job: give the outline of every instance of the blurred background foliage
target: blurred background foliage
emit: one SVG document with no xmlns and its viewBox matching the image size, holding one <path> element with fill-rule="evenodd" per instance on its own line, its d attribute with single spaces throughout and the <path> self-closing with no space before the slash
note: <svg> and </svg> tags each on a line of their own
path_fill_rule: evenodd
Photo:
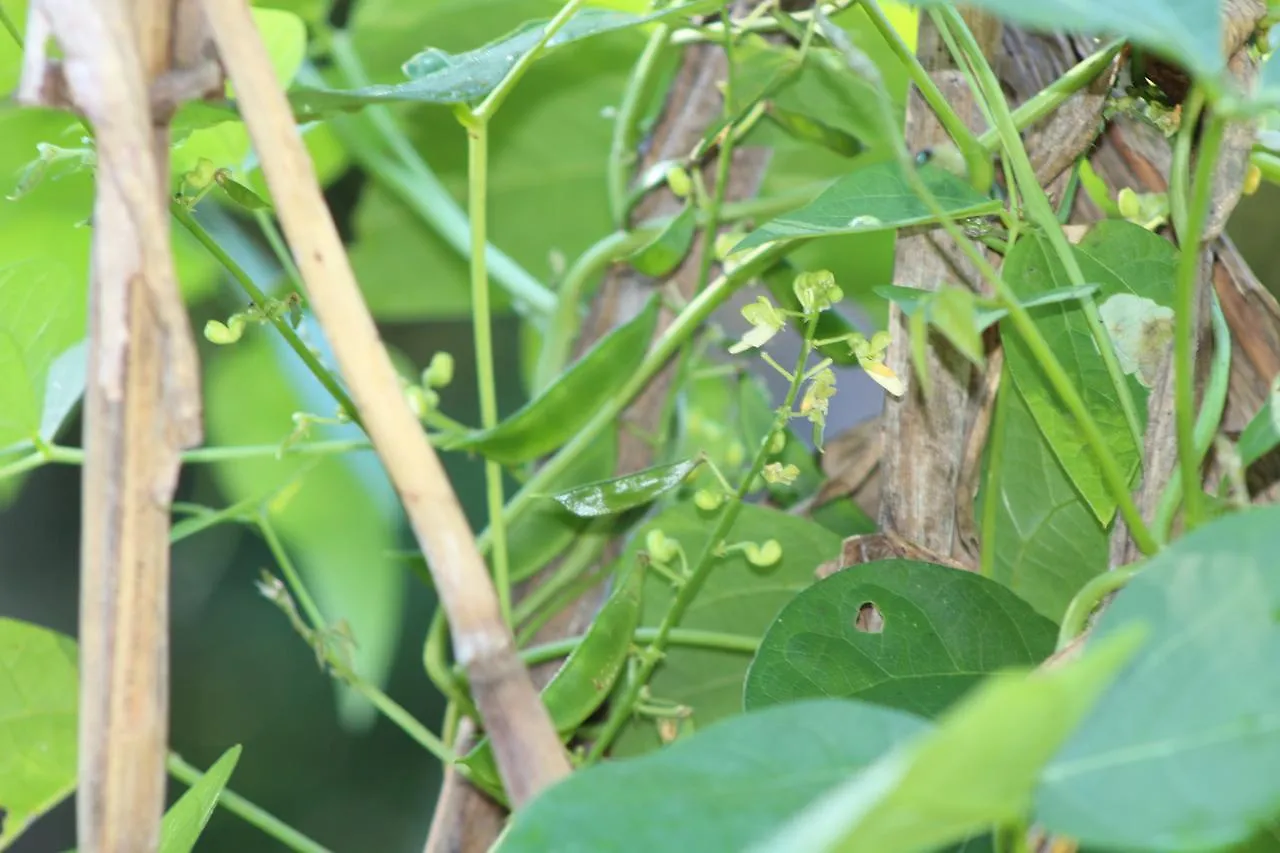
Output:
<svg viewBox="0 0 1280 853">
<path fill-rule="evenodd" d="M 187 760 L 205 767 L 233 743 L 245 749 L 230 786 L 335 850 L 406 851 L 421 849 L 441 774 L 437 763 L 362 703 L 335 690 L 308 648 L 252 583 L 273 561 L 256 532 L 225 524 L 177 544 L 173 556 L 172 744 Z M 319 460 L 267 458 L 186 469 L 178 498 L 214 507 L 277 493 L 275 524 L 329 619 L 345 619 L 356 637 L 358 669 L 426 723 L 437 727 L 443 704 L 421 671 L 420 654 L 434 596 L 394 552 L 413 545 L 384 474 L 371 453 Z M 540 61 L 495 120 L 489 173 L 490 239 L 533 276 L 554 285 L 565 264 L 611 231 L 604 184 L 613 113 L 645 37 L 635 29 L 590 39 Z M 455 355 L 458 374 L 442 395 L 442 409 L 462 423 L 478 422 L 465 260 L 403 199 L 402 191 L 353 165 L 337 134 L 320 125 L 305 134 L 366 295 L 405 371 L 416 374 L 438 350 Z M 285 81 L 307 63 L 328 75 L 324 35 L 329 23 L 346 28 L 369 76 L 376 82 L 399 82 L 401 62 L 429 45 L 453 52 L 472 48 L 558 9 L 560 0 L 359 0 L 330 7 L 326 0 L 273 0 L 259 4 L 259 21 Z M 30 192 L 0 203 L 0 275 L 19 269 L 38 287 L 46 324 L 28 350 L 30 396 L 0 410 L 0 449 L 25 436 L 24 424 L 38 415 L 44 378 L 55 357 L 83 337 L 93 179 L 84 170 L 49 176 Z M 0 483 L 0 613 L 74 635 L 76 629 L 79 477 L 74 467 L 50 467 Z M 290 434 L 294 412 L 333 416 L 334 404 L 273 332 L 254 326 L 234 348 L 203 345 L 209 445 L 277 444 Z M 881 327 L 887 310 L 869 291 L 891 280 L 892 238 L 876 235 L 823 240 L 792 256 L 801 267 L 832 269 L 863 320 Z M 449 192 L 461 202 L 466 190 L 465 136 L 446 108 L 404 105 L 395 111 L 400 126 Z M 64 115 L 5 106 L 0 113 L 0 177 L 8 194 L 42 142 L 74 148 L 84 131 Z M 179 273 L 196 328 L 244 308 L 246 298 L 204 249 L 175 227 Z M 281 296 L 293 287 L 252 218 L 209 200 L 197 216 L 260 286 Z M 748 142 L 775 148 L 763 193 L 810 187 L 849 170 L 850 159 L 797 142 L 764 122 Z M 242 124 L 231 122 L 190 134 L 173 151 L 174 181 L 204 157 L 264 193 Z M 784 97 L 866 142 L 863 162 L 887 156 L 862 116 L 858 93 L 836 89 L 817 72 L 803 75 Z M 495 335 L 501 412 L 513 411 L 526 397 L 525 376 L 536 339 L 495 287 L 500 317 Z M 1275 288 L 1277 246 L 1264 210 L 1276 201 L 1271 188 L 1243 202 L 1231 229 L 1261 277 Z M 38 823 L 13 849 L 29 853 L 66 849 L 74 845 L 73 808 L 69 801 Z M 219 811 L 199 849 L 252 852 L 275 849 L 269 838 Z M 444 459 L 474 527 L 484 525 L 481 464 L 453 453 Z M 901 70 L 856 10 L 837 19 L 878 64 L 899 101 L 906 84 Z M 879 399 L 859 374 L 832 426 L 846 425 L 874 413 Z M 10 39 L 0 37 L 0 93 L 13 89 L 20 55 Z M 0 0 L 5 11 L 21 26 L 25 2 Z M 353 428 L 319 426 L 312 437 L 350 435 Z M 317 325 L 306 320 L 302 332 L 323 349 Z M 0 299 L 0 314 L 35 309 Z M 647 4 L 614 0 L 606 5 L 638 11 Z M 80 425 L 70 422 L 61 439 L 73 444 Z M 743 80 L 754 71 L 744 50 Z"/>
</svg>

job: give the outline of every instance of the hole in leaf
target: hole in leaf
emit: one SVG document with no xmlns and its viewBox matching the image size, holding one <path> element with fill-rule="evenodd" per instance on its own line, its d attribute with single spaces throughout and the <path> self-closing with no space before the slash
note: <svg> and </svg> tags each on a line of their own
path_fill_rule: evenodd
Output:
<svg viewBox="0 0 1280 853">
<path fill-rule="evenodd" d="M 884 624 L 884 617 L 873 602 L 867 601 L 860 605 L 854 626 L 858 632 L 878 634 L 883 632 Z"/>
</svg>

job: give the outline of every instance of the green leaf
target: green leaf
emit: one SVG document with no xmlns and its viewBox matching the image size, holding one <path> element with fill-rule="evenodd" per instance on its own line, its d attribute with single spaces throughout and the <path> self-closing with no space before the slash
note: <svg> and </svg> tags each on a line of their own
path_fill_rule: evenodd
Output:
<svg viewBox="0 0 1280 853">
<path fill-rule="evenodd" d="M 978 575 L 948 567 L 907 560 L 884 560 L 844 569 L 804 590 L 783 609 L 764 637 L 748 672 L 743 700 L 747 709 L 817 697 L 856 699 L 906 710 L 928 718 L 935 717 L 974 688 L 986 675 L 1000 668 L 1036 664 L 1053 652 L 1058 628 L 1003 586 Z M 883 617 L 882 631 L 873 634 L 859 627 L 860 613 L 871 606 Z"/>
<path fill-rule="evenodd" d="M 83 395 L 85 384 L 85 374 L 87 366 L 87 342 L 82 340 L 63 352 L 52 361 L 45 378 L 45 394 L 39 430 L 40 438 L 52 443 L 65 424 Z"/>
<path fill-rule="evenodd" d="M 1240 437 L 1237 447 L 1243 466 L 1247 467 L 1275 449 L 1280 443 L 1280 376 L 1272 380 L 1269 394 L 1262 407 L 1246 426 Z"/>
<path fill-rule="evenodd" d="M 488 459 L 511 465 L 534 460 L 557 449 L 572 437 L 616 391 L 624 379 L 633 374 L 647 353 L 657 321 L 660 302 L 656 295 L 636 316 L 601 339 L 534 399 L 491 429 L 474 431 L 449 442 L 445 449 L 477 452 Z"/>
<path fill-rule="evenodd" d="M 159 853 L 190 853 L 212 814 L 241 754 L 241 747 L 237 745 L 227 750 L 175 804 L 165 814 L 161 826 Z"/>
<path fill-rule="evenodd" d="M 0 270 L 0 448 L 32 438 L 42 430 L 48 394 L 46 381 L 57 359 L 83 336 L 85 283 L 73 279 L 66 265 L 53 256 L 44 256 L 13 264 Z M 84 389 L 82 377 L 78 388 L 72 387 L 55 393 L 65 398 L 69 394 L 78 395 Z M 48 408 L 60 408 L 54 399 Z M 75 377 L 70 374 L 64 374 L 63 380 Z"/>
<path fill-rule="evenodd" d="M 651 502 L 663 494 L 680 486 L 692 471 L 702 463 L 701 457 L 657 466 L 631 474 L 579 486 L 553 495 L 554 500 L 575 515 L 581 517 L 593 517 L 617 514 Z"/>
<path fill-rule="evenodd" d="M 910 287 L 885 285 L 873 288 L 873 292 L 899 306 L 908 317 L 922 311 L 932 321 L 932 306 L 940 291 L 928 291 Z M 1063 302 L 1071 302 L 1091 295 L 1099 289 L 1094 284 L 1081 287 L 1068 287 L 1048 292 L 1019 303 L 1024 309 Z M 993 300 L 979 299 L 975 307 L 974 320 L 978 331 L 982 332 L 1009 314 L 1008 309 L 996 306 Z"/>
<path fill-rule="evenodd" d="M 758 853 L 826 853 L 914 853 L 958 841 L 995 825 L 1008 825 L 1020 820 L 1029 804 L 1040 771 L 1110 683 L 1138 645 L 1139 631 L 1099 644 L 1079 660 L 1050 671 L 1027 674 L 997 674 L 940 720 L 934 731 L 888 755 L 822 797 L 781 832 L 752 849 Z"/>
<path fill-rule="evenodd" d="M 781 544 L 782 558 L 769 568 L 754 568 L 739 551 L 717 559 L 703 588 L 681 621 L 681 627 L 761 637 L 778 613 L 792 597 L 815 582 L 814 568 L 839 554 L 841 538 L 809 520 L 771 509 L 747 503 L 725 542 L 777 540 Z M 745 654 L 713 649 L 681 647 L 668 649 L 650 684 L 654 700 L 677 702 L 692 708 L 691 723 L 699 729 L 716 720 L 741 713 L 743 683 L 749 659 Z M 677 541 L 690 561 L 696 560 L 707 542 L 714 515 L 698 510 L 692 503 L 683 502 L 668 508 L 636 532 L 621 560 L 636 560 L 650 530 L 661 530 L 667 539 Z M 630 721 L 613 749 L 613 755 L 635 755 L 661 746 L 657 724 L 649 718 Z M 656 626 L 671 605 L 672 589 L 659 572 L 651 571 L 645 579 L 644 626 Z"/>
<path fill-rule="evenodd" d="M 589 522 L 563 511 L 560 506 L 550 501 L 536 501 L 510 525 L 507 533 L 511 580 L 517 582 L 529 578 L 559 555 L 587 530 Z M 556 489 L 568 487 L 571 483 L 603 479 L 615 469 L 617 450 L 617 431 L 612 429 L 602 435 L 585 450 L 553 485 Z"/>
<path fill-rule="evenodd" d="M 514 65 L 539 42 L 547 21 L 531 21 L 507 36 L 478 48 L 454 55 L 435 48 L 429 48 L 406 61 L 402 69 L 410 81 L 393 85 L 373 85 L 350 90 L 299 87 L 288 92 L 295 114 L 301 117 L 318 117 L 333 111 L 357 109 L 368 104 L 406 101 L 436 104 L 468 103 L 481 99 L 498 85 Z M 569 43 L 647 23 L 693 14 L 713 8 L 717 4 L 706 0 L 673 6 L 644 16 L 590 7 L 580 10 L 549 39 L 544 49 L 546 53 Z"/>
<path fill-rule="evenodd" d="M 1021 0 L 965 0 L 965 5 L 983 9 L 1019 25 L 1049 31 L 1073 31 L 1127 38 L 1183 65 L 1207 83 L 1218 77 L 1225 67 L 1222 51 L 1222 33 L 1218 4 L 1204 0 L 1130 0 L 1120 3 L 1103 0 L 1038 0 L 1032 3 Z M 920 6 L 955 5 L 949 0 L 921 0 Z"/>
<path fill-rule="evenodd" d="M 1108 849 L 1176 851 L 1216 849 L 1244 840 L 1275 817 L 1280 797 L 1280 702 L 1280 577 L 1275 556 L 1280 550 L 1280 506 L 1257 507 L 1198 528 L 1153 557 L 1104 612 L 1094 629 L 1091 644 L 1141 623 L 1151 632 L 1144 648 L 1046 770 L 1036 803 L 1036 817 L 1050 829 Z"/>
<path fill-rule="evenodd" d="M 517 853 L 554 850 L 563 853 L 600 851 L 707 850 L 746 850 L 835 783 L 859 771 L 885 752 L 926 732 L 929 724 L 909 714 L 859 703 L 819 700 L 772 708 L 723 722 L 647 757 L 598 765 L 571 775 L 519 812 L 498 847 L 499 853 Z"/>
<path fill-rule="evenodd" d="M 627 261 L 639 272 L 657 278 L 664 276 L 673 270 L 683 261 L 693 243 L 696 227 L 696 207 L 691 203 L 686 203 L 680 213 L 670 220 L 654 238 L 627 257 Z"/>
<path fill-rule="evenodd" d="M 270 204 L 247 187 L 228 177 L 223 177 L 216 180 L 219 186 L 230 200 L 241 208 L 251 212 L 271 209 Z"/>
<path fill-rule="evenodd" d="M 1122 411 L 1119 398 L 1079 306 L 1064 302 L 1037 308 L 1032 312 L 1044 337 L 1073 382 L 1121 468 L 1131 479 L 1138 473 L 1140 453 Z M 1163 239 L 1130 222 L 1104 221 L 1095 226 L 1074 250 L 1085 279 L 1097 283 L 1099 303 L 1122 293 L 1144 298 L 1162 306 L 1171 305 L 1176 251 Z M 1025 343 L 1006 320 L 1004 327 L 1007 360 L 1012 376 L 1054 452 L 1100 522 L 1109 526 L 1117 505 L 1103 479 L 1098 460 L 1084 440 L 1077 422 L 1069 415 Z M 1065 269 L 1045 238 L 1031 235 L 1018 241 L 1006 258 L 1003 276 L 1020 299 L 1026 300 L 1069 285 Z M 1146 394 L 1139 382 L 1129 381 L 1141 421 L 1145 422 Z"/>
<path fill-rule="evenodd" d="M 983 492 L 983 564 L 985 573 L 1018 594 L 1044 616 L 1059 621 L 1072 598 L 1085 582 L 1108 567 L 1108 534 L 1072 484 L 1063 467 L 1036 424 L 1024 398 L 1012 382 L 1006 362 L 989 443 L 989 461 Z"/>
<path fill-rule="evenodd" d="M 750 234 L 734 248 L 740 251 L 781 239 L 875 232 L 934 222 L 936 218 L 912 190 L 899 164 L 894 161 L 863 166 L 837 181 L 808 205 L 774 219 Z M 980 194 L 967 183 L 943 169 L 927 164 L 918 169 L 922 179 L 935 196 L 944 211 L 958 219 L 989 214 L 999 209 L 999 203 Z"/>
<path fill-rule="evenodd" d="M 77 649 L 72 639 L 29 623 L 0 618 L 0 810 L 0 850 L 8 848 L 34 820 L 73 792 L 77 778 Z"/>
</svg>

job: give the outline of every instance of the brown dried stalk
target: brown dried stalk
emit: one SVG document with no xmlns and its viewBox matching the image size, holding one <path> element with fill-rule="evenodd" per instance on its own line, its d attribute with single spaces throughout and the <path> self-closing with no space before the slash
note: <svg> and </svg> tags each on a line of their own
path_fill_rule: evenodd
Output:
<svg viewBox="0 0 1280 853">
<path fill-rule="evenodd" d="M 184 0 L 103 0 L 97 3 L 35 0 L 29 15 L 19 99 L 25 103 L 71 108 L 88 120 L 95 134 L 98 163 L 88 331 L 90 344 L 85 397 L 81 588 L 78 836 L 82 850 L 132 852 L 156 850 L 164 804 L 168 711 L 168 511 L 179 472 L 179 452 L 201 440 L 198 368 L 191 332 L 176 284 L 167 226 L 169 119 L 176 103 L 220 83 L 216 67 L 202 64 L 199 20 Z M 48 39 L 55 40 L 65 56 L 60 62 L 47 57 Z M 165 105 L 153 108 L 152 91 L 166 91 Z"/>
<path fill-rule="evenodd" d="M 244 0 L 201 0 L 222 60 L 236 89 L 237 98 L 316 315 L 328 336 L 371 440 L 399 494 L 427 561 L 450 624 L 455 658 L 467 670 L 470 686 L 512 802 L 518 806 L 569 771 L 567 758 L 551 722 L 516 651 L 513 636 L 501 618 L 496 592 L 447 476 L 401 392 L 398 378 L 363 300 L 292 115 Z"/>
</svg>

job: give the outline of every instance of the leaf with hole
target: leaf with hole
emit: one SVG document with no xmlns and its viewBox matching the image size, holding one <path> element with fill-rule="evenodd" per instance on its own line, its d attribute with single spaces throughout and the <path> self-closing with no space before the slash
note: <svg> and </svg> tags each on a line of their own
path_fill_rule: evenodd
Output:
<svg viewBox="0 0 1280 853">
<path fill-rule="evenodd" d="M 520 810 L 497 849 L 501 853 L 554 850 L 558 853 L 671 850 L 747 850 L 829 788 L 875 761 L 880 755 L 928 731 L 928 723 L 913 715 L 860 703 L 820 700 L 772 708 L 721 722 L 649 756 L 597 765 L 572 775 Z"/>
<path fill-rule="evenodd" d="M 554 500 L 574 515 L 581 517 L 593 517 L 617 514 L 651 502 L 666 493 L 679 487 L 702 462 L 700 457 L 657 466 L 631 474 L 579 486 L 553 495 Z"/>
<path fill-rule="evenodd" d="M 1139 450 L 1122 408 L 1120 398 L 1093 336 L 1082 307 L 1069 301 L 1034 308 L 1032 314 L 1043 336 L 1074 385 L 1122 472 L 1131 480 L 1138 474 Z M 1085 280 L 1098 284 L 1097 298 L 1101 303 L 1121 294 L 1147 299 L 1159 306 L 1171 305 L 1176 257 L 1174 248 L 1162 238 L 1126 221 L 1119 220 L 1099 222 L 1073 250 Z M 1108 526 L 1116 510 L 1116 500 L 1105 483 L 1098 458 L 1084 438 L 1079 424 L 1065 409 L 1054 387 L 1008 318 L 1002 324 L 1007 361 L 1012 376 L 1059 461 L 1102 525 Z M 1004 278 L 1020 300 L 1027 300 L 1070 285 L 1065 267 L 1045 237 L 1031 235 L 1018 241 L 1005 259 Z M 1124 379 L 1134 400 L 1139 431 L 1145 426 L 1147 390 L 1133 377 Z"/>
<path fill-rule="evenodd" d="M 1141 642 L 1141 629 L 1092 646 L 1083 658 L 1051 670 L 1027 674 L 1004 673 L 993 676 L 940 720 L 935 729 L 889 754 L 832 789 L 772 837 L 750 848 L 755 853 L 826 853 L 912 853 L 939 848 L 995 826 L 1012 825 L 1022 819 L 1031 799 L 1040 770 L 1091 708 Z"/>
<path fill-rule="evenodd" d="M 449 441 L 444 449 L 476 452 L 491 460 L 510 465 L 531 461 L 557 449 L 575 435 L 578 431 L 615 392 L 618 386 L 635 372 L 647 353 L 657 321 L 660 301 L 656 294 L 636 316 L 601 339 L 534 399 L 491 429 L 474 431 Z"/>
<path fill-rule="evenodd" d="M 234 746 L 226 751 L 201 777 L 165 814 L 161 824 L 159 853 L 190 853 L 204 829 L 240 757 L 242 747 Z"/>
<path fill-rule="evenodd" d="M 407 82 L 390 85 L 373 85 L 348 90 L 316 87 L 296 87 L 288 93 L 295 115 L 301 118 L 317 118 L 332 112 L 357 109 L 369 104 L 403 102 L 442 104 L 461 104 L 480 100 L 496 87 L 516 64 L 541 40 L 547 21 L 530 21 L 501 39 L 463 53 L 451 54 L 437 48 L 429 48 L 406 61 L 402 70 L 410 78 Z M 716 6 L 711 0 L 697 0 L 641 15 L 589 7 L 580 9 L 546 41 L 545 52 L 588 38 L 642 25 L 700 13 Z"/>
<path fill-rule="evenodd" d="M 646 275 L 657 278 L 667 275 L 683 261 L 693 243 L 696 226 L 696 207 L 687 201 L 679 214 L 672 218 L 654 238 L 626 258 L 627 262 L 638 271 Z"/>
<path fill-rule="evenodd" d="M 981 507 L 984 573 L 1012 590 L 1050 620 L 1060 620 L 1068 604 L 1084 583 L 1108 567 L 1108 534 L 1073 484 L 1039 428 L 1024 398 L 1012 381 L 1006 363 L 994 416 Z"/>
<path fill-rule="evenodd" d="M 884 560 L 846 568 L 804 590 L 783 609 L 764 637 L 747 674 L 743 704 L 748 709 L 818 697 L 855 699 L 902 709 L 929 718 L 936 717 L 999 668 L 1037 664 L 1053 652 L 1058 628 L 1002 585 L 971 572 L 912 560 Z"/>
<path fill-rule="evenodd" d="M 840 554 L 841 538 L 809 520 L 774 509 L 746 503 L 725 542 L 777 540 L 781 547 L 781 560 L 766 568 L 755 567 L 738 550 L 717 558 L 706 582 L 682 619 L 681 627 L 756 637 L 763 635 L 778 613 L 794 596 L 814 583 L 816 567 Z M 650 683 L 652 699 L 690 707 L 692 724 L 698 729 L 742 711 L 742 689 L 750 657 L 738 651 L 686 646 L 668 648 Z M 707 546 L 715 516 L 684 501 L 666 509 L 636 531 L 621 558 L 624 562 L 637 559 L 650 531 L 660 530 L 666 539 L 678 543 L 692 566 Z M 655 749 L 663 744 L 660 728 L 652 718 L 635 718 L 627 724 L 611 753 L 616 756 L 635 755 Z M 650 571 L 644 582 L 644 627 L 655 627 L 671 605 L 673 593 L 669 582 L 657 571 Z"/>
<path fill-rule="evenodd" d="M 936 218 L 912 189 L 900 165 L 894 161 L 862 166 L 838 180 L 808 205 L 774 219 L 750 234 L 735 247 L 734 251 L 740 251 L 778 240 L 882 231 L 935 222 Z M 992 214 L 999 209 L 999 202 L 982 195 L 963 180 L 936 166 L 926 164 L 917 170 L 923 182 L 935 196 L 944 212 L 956 219 Z"/>
<path fill-rule="evenodd" d="M 1280 577 L 1275 556 L 1280 550 L 1280 506 L 1256 507 L 1197 528 L 1154 556 L 1107 608 L 1092 631 L 1090 646 L 1140 623 L 1150 630 L 1146 645 L 1046 769 L 1036 800 L 1036 818 L 1051 830 L 1105 849 L 1176 851 L 1219 849 L 1244 840 L 1275 818 L 1280 791 L 1280 695 Z"/>
<path fill-rule="evenodd" d="M 72 793 L 77 781 L 77 650 L 73 639 L 26 622 L 0 618 L 0 805 L 4 811 L 0 826 L 0 851 L 7 848 L 39 817 Z"/>
</svg>

